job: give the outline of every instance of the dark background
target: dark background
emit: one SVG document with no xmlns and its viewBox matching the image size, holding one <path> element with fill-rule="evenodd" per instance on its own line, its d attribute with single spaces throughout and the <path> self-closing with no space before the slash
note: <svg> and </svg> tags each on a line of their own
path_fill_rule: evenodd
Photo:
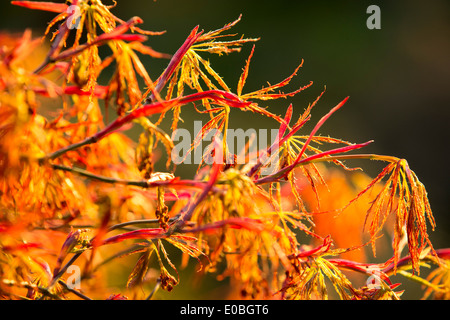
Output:
<svg viewBox="0 0 450 320">
<path fill-rule="evenodd" d="M 322 127 L 320 133 L 355 142 L 376 141 L 363 152 L 391 155 L 405 158 L 427 188 L 437 224 L 436 232 L 431 232 L 431 238 L 436 248 L 449 246 L 450 220 L 448 216 L 450 206 L 448 181 L 449 177 L 448 159 L 450 106 L 450 1 L 342 1 L 252 1 L 236 0 L 218 1 L 196 0 L 120 1 L 112 12 L 124 20 L 136 15 L 144 19 L 143 29 L 158 31 L 167 30 L 165 35 L 150 38 L 146 44 L 161 52 L 174 53 L 195 25 L 207 31 L 219 28 L 243 14 L 242 21 L 229 32 L 262 39 L 256 45 L 245 92 L 258 89 L 268 81 L 273 84 L 287 77 L 304 58 L 304 66 L 285 91 L 293 90 L 312 81 L 314 85 L 292 99 L 266 103 L 272 112 L 283 115 L 290 102 L 300 112 L 326 88 L 326 93 L 312 112 L 314 123 L 347 95 L 350 101 Z M 0 30 L 22 31 L 27 27 L 33 28 L 35 37 L 42 35 L 42 27 L 56 15 L 12 6 L 7 1 L 1 1 L 0 8 Z M 241 70 L 253 44 L 249 44 L 239 53 L 220 58 L 210 56 L 212 65 L 231 87 L 235 89 Z M 237 127 L 268 127 L 274 123 L 255 115 L 232 114 L 231 122 Z M 377 4 L 381 10 L 381 30 L 369 30 L 366 26 L 367 6 Z M 168 62 L 142 58 L 151 75 L 155 80 Z M 364 168 L 371 174 L 378 174 L 381 168 L 373 162 L 366 162 Z M 183 111 L 182 117 L 189 120 L 189 111 Z"/>
</svg>

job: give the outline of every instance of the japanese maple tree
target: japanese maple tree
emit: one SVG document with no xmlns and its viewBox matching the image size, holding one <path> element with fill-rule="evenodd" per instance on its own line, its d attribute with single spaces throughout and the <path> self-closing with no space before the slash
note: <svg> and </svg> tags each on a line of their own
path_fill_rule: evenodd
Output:
<svg viewBox="0 0 450 320">
<path fill-rule="evenodd" d="M 198 276 L 215 275 L 219 281 L 229 278 L 229 287 L 224 298 L 253 299 L 400 299 L 404 288 L 390 279 L 395 274 L 424 285 L 424 297 L 449 299 L 450 273 L 450 249 L 434 249 L 427 230 L 436 226 L 425 187 L 405 160 L 398 157 L 358 152 L 373 141 L 355 143 L 320 135 L 319 130 L 331 116 L 346 104 L 348 97 L 342 99 L 307 132 L 302 132 L 321 96 L 301 110 L 288 102 L 283 114 L 276 114 L 261 104 L 276 99 L 288 99 L 311 86 L 313 82 L 282 92 L 294 79 L 302 63 L 283 81 L 266 85 L 254 92 L 246 91 L 245 86 L 258 39 L 241 37 L 228 32 L 242 17 L 214 31 L 206 32 L 197 27 L 190 31 L 176 52 L 169 54 L 157 51 L 145 43 L 165 32 L 146 31 L 138 27 L 143 21 L 137 16 L 124 21 L 112 13 L 114 6 L 106 6 L 99 0 L 70 0 L 65 3 L 30 1 L 12 1 L 13 5 L 56 13 L 43 36 L 52 42 L 47 47 L 27 29 L 20 37 L 0 35 L 0 298 L 8 299 L 153 299 L 162 290 L 170 291 L 184 285 L 178 271 L 193 261 Z M 236 114 L 270 118 L 278 126 L 277 138 L 273 144 L 258 150 L 253 162 L 239 163 L 227 140 L 227 131 Z M 202 160 L 191 179 L 181 179 L 171 158 L 176 146 L 172 134 L 182 125 L 179 121 L 186 112 L 210 117 L 190 146 L 192 153 L 212 129 L 215 137 L 202 152 Z M 252 45 L 250 56 L 237 68 L 236 85 L 227 84 L 208 60 L 208 56 L 238 53 L 244 45 Z M 371 178 L 360 168 L 352 168 L 344 162 L 352 160 L 375 160 L 387 164 L 377 177 Z M 364 248 L 369 247 L 375 256 L 381 236 L 393 238 L 391 248 L 381 248 L 391 256 L 380 261 L 367 258 Z M 156 80 L 147 72 L 152 67 L 141 62 L 140 55 L 167 60 L 167 66 Z M 154 169 L 162 149 L 166 154 L 166 170 L 160 173 Z M 139 139 L 134 142 L 126 132 L 132 126 L 141 128 Z M 81 270 L 78 286 L 72 285 L 72 266 Z M 361 283 L 352 279 L 354 273 L 372 280 Z M 421 266 L 434 268 L 426 277 L 421 276 Z M 126 277 L 117 279 L 117 269 L 129 271 Z M 161 129 L 163 121 L 169 121 L 171 133 Z M 270 165 L 276 167 L 269 174 L 262 173 Z M 42 105 L 50 101 L 58 108 Z M 30 68 L 30 60 L 39 62 Z"/>
</svg>

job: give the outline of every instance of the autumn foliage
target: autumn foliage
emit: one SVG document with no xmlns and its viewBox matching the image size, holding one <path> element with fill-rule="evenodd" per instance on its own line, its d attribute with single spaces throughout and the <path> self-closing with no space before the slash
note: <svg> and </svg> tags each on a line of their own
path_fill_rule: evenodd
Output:
<svg viewBox="0 0 450 320">
<path fill-rule="evenodd" d="M 273 113 L 262 104 L 274 99 L 289 98 L 308 88 L 311 83 L 283 92 L 293 82 L 301 64 L 282 82 L 266 85 L 254 92 L 246 92 L 245 85 L 258 39 L 241 37 L 228 32 L 240 19 L 208 33 L 194 27 L 175 53 L 161 53 L 144 43 L 165 32 L 146 31 L 138 27 L 143 21 L 138 17 L 122 20 L 113 14 L 114 6 L 105 6 L 101 1 L 74 0 L 61 3 L 30 1 L 12 1 L 13 5 L 56 13 L 43 38 L 34 38 L 29 29 L 19 36 L 0 34 L 0 298 L 6 299 L 155 299 L 164 290 L 169 298 L 185 285 L 181 274 L 193 264 L 196 277 L 214 276 L 218 282 L 229 281 L 220 298 L 250 299 L 400 299 L 405 286 L 390 279 L 397 274 L 424 286 L 424 297 L 447 299 L 450 291 L 449 263 L 450 249 L 434 249 L 428 235 L 435 225 L 425 187 L 403 158 L 358 152 L 373 141 L 355 143 L 320 135 L 319 130 L 326 120 L 346 104 L 348 97 L 338 103 L 307 132 L 303 128 L 322 95 L 303 109 L 288 103 L 284 114 Z M 226 133 L 235 114 L 271 118 L 278 126 L 278 142 L 258 151 L 255 162 L 240 164 L 227 142 Z M 212 128 L 219 132 L 204 151 L 195 175 L 188 179 L 181 178 L 170 158 L 175 145 L 171 134 L 182 125 L 181 120 L 185 112 L 210 116 L 191 144 L 191 153 Z M 244 45 L 252 45 L 250 56 L 239 66 L 236 85 L 226 84 L 207 59 L 209 55 L 225 55 L 240 51 Z M 348 166 L 352 160 L 375 160 L 387 164 L 377 177 L 371 178 L 360 169 Z M 139 56 L 146 56 L 167 60 L 167 68 L 153 80 Z M 79 286 L 73 286 L 71 266 L 77 266 L 81 272 Z M 126 133 L 132 126 L 141 130 L 136 142 Z M 261 174 L 271 161 L 276 161 L 276 169 L 268 174 Z M 155 170 L 157 162 L 162 160 L 166 170 L 162 173 Z M 160 124 L 169 120 L 171 132 L 165 132 Z M 430 274 L 422 277 L 421 267 L 433 268 Z M 69 5 L 76 6 L 79 15 L 75 19 Z M 49 47 L 43 39 L 52 41 Z"/>
</svg>

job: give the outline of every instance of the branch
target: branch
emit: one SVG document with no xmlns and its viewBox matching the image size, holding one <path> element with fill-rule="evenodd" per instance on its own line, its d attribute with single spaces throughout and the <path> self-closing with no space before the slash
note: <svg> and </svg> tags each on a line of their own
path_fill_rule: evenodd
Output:
<svg viewBox="0 0 450 320">
<path fill-rule="evenodd" d="M 175 222 L 172 225 L 167 233 L 171 234 L 181 229 L 191 218 L 195 210 L 206 197 L 213 188 L 218 178 L 221 171 L 221 164 L 223 160 L 223 151 L 222 146 L 220 139 L 214 139 L 214 150 L 216 151 L 214 155 L 214 164 L 211 170 L 209 180 L 203 191 L 196 200 L 194 204 L 189 203 L 185 206 L 180 214 L 180 218 Z"/>
<path fill-rule="evenodd" d="M 122 228 L 126 226 L 132 225 L 149 224 L 155 224 L 159 223 L 159 220 L 157 219 L 143 219 L 139 220 L 136 220 L 128 221 L 111 226 L 108 230 L 108 232 L 112 231 L 116 229 Z M 179 217 L 178 215 L 169 219 L 169 221 L 174 221 L 178 219 Z"/>
<path fill-rule="evenodd" d="M 277 172 L 271 175 L 256 180 L 254 184 L 262 184 L 275 182 L 283 178 L 297 166 L 305 165 L 313 162 L 328 161 L 337 160 L 343 156 L 334 157 L 328 156 L 331 154 L 347 152 L 352 150 L 361 148 L 369 144 L 374 141 L 369 141 L 364 143 L 351 145 L 339 148 L 334 149 L 327 151 L 296 161 L 290 165 L 283 168 Z M 359 155 L 353 155 L 356 156 L 361 156 Z"/>
<path fill-rule="evenodd" d="M 51 167 L 56 170 L 60 170 L 68 172 L 72 172 L 84 177 L 102 182 L 114 184 L 121 184 L 146 188 L 149 186 L 147 180 L 129 180 L 117 178 L 114 178 L 98 175 L 82 169 L 81 168 L 71 167 L 55 164 L 51 164 Z"/>
<path fill-rule="evenodd" d="M 187 188 L 199 189 L 203 190 L 208 183 L 204 181 L 190 180 L 181 180 L 177 178 L 166 180 L 156 180 L 151 178 L 147 180 L 130 180 L 117 178 L 113 178 L 95 174 L 80 168 L 74 167 L 69 167 L 61 165 L 55 164 L 51 164 L 51 167 L 56 170 L 60 170 L 77 174 L 84 177 L 98 181 L 106 183 L 115 184 L 120 184 L 139 187 L 147 189 L 158 187 L 165 187 L 184 190 Z"/>
<path fill-rule="evenodd" d="M 127 124 L 140 117 L 146 117 L 154 114 L 166 112 L 175 106 L 179 106 L 200 100 L 206 99 L 210 99 L 218 103 L 222 103 L 237 108 L 244 108 L 251 104 L 251 102 L 242 101 L 235 95 L 231 93 L 219 90 L 208 90 L 210 91 L 199 92 L 186 96 L 165 101 L 148 104 L 144 105 L 128 114 L 115 120 L 109 125 L 95 134 L 81 141 L 58 150 L 38 160 L 42 163 L 48 160 L 57 158 L 66 153 L 84 146 L 95 143 Z"/>
<path fill-rule="evenodd" d="M 64 287 L 67 290 L 71 292 L 77 296 L 83 299 L 84 300 L 93 300 L 90 298 L 78 291 L 69 287 L 64 281 L 60 280 L 58 280 L 58 283 Z"/>
<path fill-rule="evenodd" d="M 151 299 L 156 292 L 157 292 L 161 285 L 161 280 L 159 279 L 157 279 L 157 282 L 151 293 L 150 293 L 146 299 L 147 300 L 151 300 Z"/>
<path fill-rule="evenodd" d="M 59 271 L 53 278 L 46 290 L 50 290 L 58 281 L 64 273 L 65 273 L 69 266 L 73 264 L 81 255 L 84 251 L 83 252 L 79 252 L 75 254 L 74 255 Z"/>
</svg>

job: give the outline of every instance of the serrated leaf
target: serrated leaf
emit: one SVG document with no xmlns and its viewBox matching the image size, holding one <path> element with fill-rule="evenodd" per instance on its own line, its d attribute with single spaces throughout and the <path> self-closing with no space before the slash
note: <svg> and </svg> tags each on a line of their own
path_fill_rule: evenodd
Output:
<svg viewBox="0 0 450 320">
<path fill-rule="evenodd" d="M 153 249 L 149 250 L 146 250 L 140 257 L 137 262 L 128 278 L 127 285 L 128 288 L 131 288 L 141 283 L 147 272 L 149 265 L 150 258 L 153 251 Z"/>
<path fill-rule="evenodd" d="M 194 258 L 199 262 L 201 266 L 199 272 L 202 268 L 202 264 L 199 258 L 200 254 L 206 256 L 197 246 L 192 244 L 188 244 L 185 240 L 192 241 L 197 240 L 196 238 L 192 237 L 186 237 L 174 235 L 170 238 L 164 239 L 179 249 L 184 253 L 185 253 Z"/>
</svg>

